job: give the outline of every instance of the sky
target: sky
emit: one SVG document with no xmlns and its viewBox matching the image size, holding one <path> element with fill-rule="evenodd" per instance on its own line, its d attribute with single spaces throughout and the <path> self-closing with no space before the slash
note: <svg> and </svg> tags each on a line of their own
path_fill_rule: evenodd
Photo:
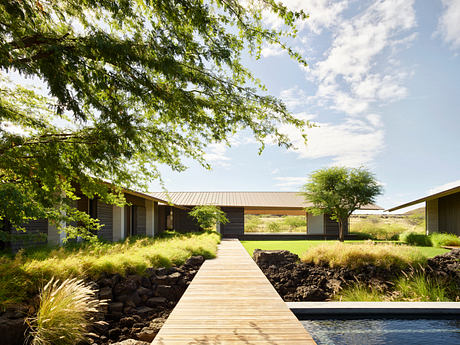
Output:
<svg viewBox="0 0 460 345">
<path fill-rule="evenodd" d="M 239 133 L 231 139 L 231 147 L 221 144 L 210 145 L 205 156 L 213 168 L 209 171 L 194 162 L 186 161 L 189 169 L 178 174 L 165 168 L 161 171 L 168 191 L 298 191 L 314 170 L 331 166 L 363 167 L 372 171 L 385 190 L 375 201 L 385 209 L 460 184 L 460 0 L 394 0 L 376 1 L 354 0 L 283 0 L 285 4 L 294 9 L 303 8 L 310 16 L 300 27 L 299 36 L 290 44 L 302 53 L 310 66 L 302 67 L 276 46 L 264 46 L 261 60 L 245 60 L 246 64 L 266 86 L 270 94 L 281 98 L 296 116 L 313 121 L 317 126 L 307 130 L 308 144 L 304 145 L 297 130 L 287 126 L 279 128 L 295 143 L 295 149 L 285 149 L 269 144 L 259 156 L 259 147 L 248 132 Z M 275 27 L 281 24 L 269 14 L 264 20 Z M 154 180 L 150 186 L 152 191 L 161 190 L 160 184 Z"/>
</svg>

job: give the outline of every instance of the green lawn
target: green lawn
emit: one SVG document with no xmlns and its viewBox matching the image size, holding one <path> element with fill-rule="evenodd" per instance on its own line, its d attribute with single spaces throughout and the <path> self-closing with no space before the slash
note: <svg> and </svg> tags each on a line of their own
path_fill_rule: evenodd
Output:
<svg viewBox="0 0 460 345">
<path fill-rule="evenodd" d="M 267 240 L 269 241 L 240 241 L 246 249 L 252 256 L 254 249 L 273 250 L 287 250 L 300 256 L 304 253 L 310 248 L 323 244 L 328 243 L 332 244 L 338 242 L 331 240 L 327 241 L 315 240 L 293 240 L 273 241 Z M 419 249 L 422 253 L 424 255 L 429 258 L 437 255 L 442 254 L 448 251 L 447 249 L 431 247 L 412 247 Z M 363 243 L 366 241 L 345 241 L 345 243 Z"/>
</svg>

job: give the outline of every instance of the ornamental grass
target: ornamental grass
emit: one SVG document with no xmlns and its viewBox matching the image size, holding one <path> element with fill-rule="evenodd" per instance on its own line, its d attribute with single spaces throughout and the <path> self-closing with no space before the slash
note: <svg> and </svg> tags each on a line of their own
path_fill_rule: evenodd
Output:
<svg viewBox="0 0 460 345">
<path fill-rule="evenodd" d="M 367 265 L 372 265 L 388 269 L 393 268 L 402 268 L 411 265 L 413 266 L 423 264 L 426 260 L 425 256 L 417 249 L 406 246 L 391 244 L 379 244 L 369 241 L 369 243 L 361 244 L 346 244 L 338 242 L 332 245 L 322 245 L 311 248 L 302 256 L 302 261 L 309 263 L 313 263 L 323 265 L 327 265 L 331 267 L 347 267 L 351 269 L 355 269 Z"/>
</svg>

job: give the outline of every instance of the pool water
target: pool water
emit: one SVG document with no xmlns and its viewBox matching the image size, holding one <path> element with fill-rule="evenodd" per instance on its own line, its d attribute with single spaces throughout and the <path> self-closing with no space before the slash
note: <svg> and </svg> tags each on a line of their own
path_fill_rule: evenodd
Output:
<svg viewBox="0 0 460 345">
<path fill-rule="evenodd" d="M 460 319 L 455 316 L 449 319 L 395 319 L 391 318 L 353 319 L 330 319 L 300 320 L 305 328 L 312 336 L 318 345 L 367 345 L 388 344 L 419 345 L 429 344 L 460 345 Z"/>
</svg>

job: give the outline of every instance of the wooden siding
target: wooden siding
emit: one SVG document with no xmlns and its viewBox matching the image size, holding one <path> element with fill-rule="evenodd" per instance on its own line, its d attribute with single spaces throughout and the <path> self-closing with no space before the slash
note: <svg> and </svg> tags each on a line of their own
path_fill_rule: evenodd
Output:
<svg viewBox="0 0 460 345">
<path fill-rule="evenodd" d="M 98 232 L 98 237 L 104 240 L 109 241 L 113 241 L 113 205 L 109 205 L 97 199 L 97 218 L 99 219 L 100 223 L 104 225 Z"/>
<path fill-rule="evenodd" d="M 135 207 L 136 221 L 136 226 L 134 232 L 137 235 L 146 235 L 146 208 L 141 206 L 137 206 Z"/>
<path fill-rule="evenodd" d="M 456 193 L 440 198 L 438 203 L 439 221 L 439 232 L 452 233 L 460 236 L 460 193 Z"/>
<path fill-rule="evenodd" d="M 24 248 L 41 245 L 46 245 L 47 241 L 46 236 L 48 232 L 48 219 L 42 219 L 40 220 L 34 220 L 22 226 L 26 229 L 26 232 L 11 230 L 11 234 L 15 237 L 10 243 L 11 249 L 15 252 L 22 248 Z"/>
<path fill-rule="evenodd" d="M 167 214 L 169 211 L 170 206 L 160 205 L 158 205 L 158 232 L 161 233 L 166 230 L 166 218 Z"/>
<path fill-rule="evenodd" d="M 188 212 L 190 211 L 181 209 L 175 208 L 173 210 L 173 226 L 175 231 L 182 233 L 193 232 L 199 231 L 202 229 L 200 227 L 193 217 L 189 216 Z"/>
<path fill-rule="evenodd" d="M 244 235 L 244 208 L 240 207 L 224 207 L 220 208 L 226 213 L 226 216 L 229 221 L 227 224 L 220 224 L 220 230 L 223 237 L 232 238 L 236 238 L 240 236 Z"/>
<path fill-rule="evenodd" d="M 333 235 L 338 236 L 339 230 L 339 225 L 336 221 L 331 219 L 329 215 L 325 214 L 324 217 L 324 222 L 325 232 L 323 232 L 327 235 Z M 344 235 L 346 236 L 348 233 L 348 221 L 344 226 Z"/>
</svg>

